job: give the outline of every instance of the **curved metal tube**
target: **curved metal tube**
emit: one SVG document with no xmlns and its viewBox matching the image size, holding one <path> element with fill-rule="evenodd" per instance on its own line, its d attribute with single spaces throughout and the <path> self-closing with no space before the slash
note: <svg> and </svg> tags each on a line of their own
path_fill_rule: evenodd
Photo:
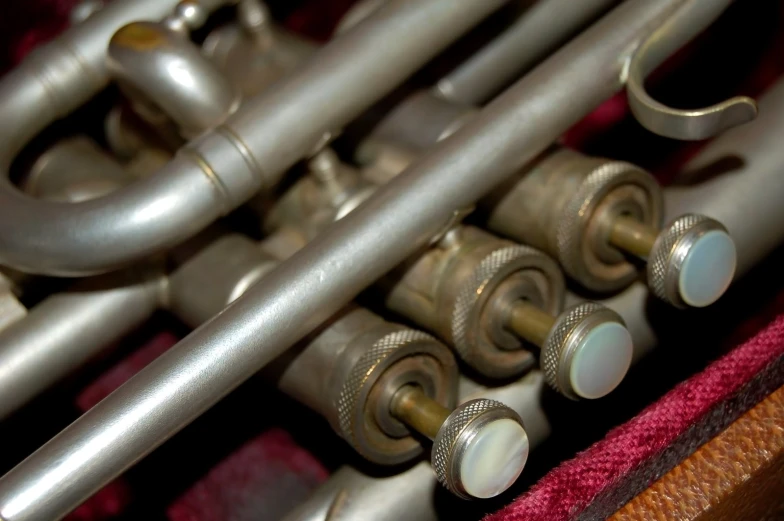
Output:
<svg viewBox="0 0 784 521">
<path fill-rule="evenodd" d="M 99 488 L 139 460 L 353 299 L 359 292 L 423 245 L 461 208 L 466 207 L 552 143 L 564 130 L 622 87 L 623 58 L 679 7 L 694 0 L 630 0 L 562 49 L 483 110 L 476 118 L 429 153 L 269 274 L 218 315 L 209 320 L 0 479 L 0 517 L 6 521 L 57 520 Z M 306 91 L 304 71 L 332 66 L 322 56 L 255 106 L 272 125 L 276 134 L 259 133 L 245 137 L 256 157 L 264 157 L 289 139 L 279 131 L 292 116 L 302 116 L 301 110 L 282 111 L 276 102 L 290 90 L 309 100 L 322 95 L 328 102 L 327 114 L 345 113 L 347 105 L 339 81 L 332 82 L 324 92 Z M 378 28 L 385 39 L 404 30 L 409 42 L 433 23 L 433 17 L 398 19 L 402 26 L 377 24 L 384 8 L 346 33 L 338 45 Z M 362 48 L 371 62 L 369 69 L 387 77 L 392 74 L 384 61 Z M 287 147 L 272 165 L 281 167 L 299 154 Z M 449 2 L 449 7 L 484 6 L 486 2 Z M 421 1 L 399 3 L 412 9 L 427 4 Z M 374 77 L 361 67 L 355 73 L 366 80 Z M 251 121 L 238 120 L 236 128 L 249 128 Z M 434 3 L 426 12 L 436 14 Z M 312 138 L 328 129 L 321 127 Z"/>
<path fill-rule="evenodd" d="M 757 105 L 753 99 L 743 96 L 739 96 L 706 108 L 685 110 L 668 107 L 650 97 L 644 86 L 646 76 L 682 45 L 682 37 L 691 38 L 700 32 L 701 28 L 692 26 L 690 20 L 695 16 L 699 18 L 717 17 L 720 12 L 715 9 L 716 2 L 686 4 L 682 12 L 677 13 L 641 45 L 630 61 L 627 82 L 627 96 L 631 111 L 640 124 L 652 132 L 667 137 L 684 140 L 698 140 L 707 139 L 735 126 L 752 121 L 757 115 Z M 719 2 L 727 6 L 734 0 L 724 0 Z M 672 40 L 671 34 L 678 34 L 679 38 Z"/>
<path fill-rule="evenodd" d="M 690 162 L 679 176 L 678 182 L 686 186 L 665 189 L 669 214 L 677 215 L 686 211 L 698 210 L 725 221 L 732 234 L 742 245 L 738 250 L 740 272 L 746 272 L 784 241 L 784 206 L 779 203 L 784 197 L 784 184 L 779 181 L 784 158 L 784 147 L 780 146 L 780 137 L 784 131 L 784 79 L 768 91 L 759 101 L 762 116 L 754 123 L 728 132 L 715 140 Z M 316 490 L 310 499 L 285 517 L 285 521 L 325 521 L 328 509 L 339 509 L 335 518 L 344 521 L 415 519 L 419 521 L 435 521 L 438 517 L 433 496 L 436 482 L 428 472 L 427 463 L 422 463 L 396 476 L 382 478 L 364 474 L 348 466 L 341 468 Z M 502 400 L 521 414 L 534 448 L 549 435 L 547 417 L 541 405 L 541 393 L 544 385 L 539 371 L 534 371 L 519 382 L 482 392 L 481 388 L 464 380 L 460 396 L 466 398 L 468 393 Z M 637 360 L 656 346 L 656 337 L 648 321 L 645 305 L 649 289 L 639 282 L 615 298 L 603 302 L 623 315 L 638 350 Z M 706 181 L 698 178 L 708 171 L 727 163 L 734 164 L 734 169 Z M 339 493 L 346 499 L 337 503 L 336 498 Z"/>
<path fill-rule="evenodd" d="M 183 136 L 191 138 L 224 122 L 239 107 L 240 97 L 226 77 L 209 61 L 201 53 L 198 47 L 185 37 L 170 30 L 158 23 L 146 22 L 134 22 L 119 29 L 110 40 L 108 50 L 108 67 L 111 74 L 130 95 L 131 99 L 142 104 L 146 110 L 154 110 L 164 112 L 174 120 Z M 154 107 L 146 107 L 151 103 Z"/>
<path fill-rule="evenodd" d="M 243 111 L 234 114 L 226 124 L 206 134 L 180 152 L 168 165 L 149 177 L 107 197 L 75 204 L 61 204 L 36 200 L 19 193 L 4 176 L 0 176 L 0 262 L 24 271 L 67 276 L 91 274 L 110 270 L 177 244 L 240 204 L 264 186 L 273 185 L 287 169 L 324 139 L 378 100 L 476 23 L 501 6 L 505 1 L 455 2 L 448 0 L 392 1 L 348 33 L 327 44 L 304 66 L 270 90 L 249 101 Z M 5 123 L 0 131 L 0 170 L 5 170 L 22 146 L 53 120 L 75 109 L 107 83 L 108 75 L 103 61 L 106 45 L 116 28 L 136 18 L 149 18 L 151 13 L 126 8 L 101 11 L 45 48 L 0 81 L 0 118 Z M 112 31 L 85 32 L 117 10 L 127 15 L 110 17 Z M 91 56 L 82 60 L 69 50 L 89 40 Z"/>
<path fill-rule="evenodd" d="M 149 265 L 93 279 L 85 279 L 63 292 L 50 296 L 30 310 L 28 316 L 0 332 L 0 420 L 6 417 L 132 331 L 152 315 L 162 300 L 164 278 L 162 269 Z M 77 137 L 62 141 L 45 152 L 34 164 L 24 186 L 26 191 L 49 200 L 85 200 L 104 195 L 130 183 L 133 179 L 128 172 L 87 138 Z M 71 169 L 78 164 L 78 170 Z"/>
<path fill-rule="evenodd" d="M 32 271 L 67 275 L 92 273 L 100 270 L 90 266 L 101 242 L 114 243 L 114 255 L 132 242 L 150 240 L 150 230 L 143 230 L 150 220 L 144 217 L 150 207 L 159 208 L 172 205 L 171 195 L 164 192 L 164 187 L 175 193 L 184 186 L 151 187 L 151 194 L 133 186 L 134 194 L 123 192 L 124 200 L 140 197 L 147 205 L 136 204 L 133 209 L 116 194 L 98 200 L 75 204 L 38 201 L 20 193 L 7 179 L 7 171 L 13 158 L 27 142 L 50 123 L 77 108 L 108 84 L 108 72 L 106 68 L 106 44 L 119 27 L 141 18 L 161 19 L 177 4 L 176 0 L 115 1 L 84 22 L 70 29 L 56 40 L 33 51 L 23 63 L 0 80 L 0 116 L 4 123 L 0 132 L 0 262 Z M 117 226 L 117 233 L 127 235 L 119 245 L 112 240 L 113 226 Z M 112 216 L 114 208 L 124 213 L 121 221 Z M 85 264 L 91 268 L 72 269 L 73 265 Z M 162 195 L 170 197 L 161 203 Z M 202 183 L 205 191 L 210 183 Z"/>
</svg>

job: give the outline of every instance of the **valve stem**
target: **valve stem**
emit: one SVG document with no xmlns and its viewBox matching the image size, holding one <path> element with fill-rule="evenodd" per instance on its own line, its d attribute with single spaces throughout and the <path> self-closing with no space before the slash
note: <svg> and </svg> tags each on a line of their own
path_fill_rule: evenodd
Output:
<svg viewBox="0 0 784 521">
<path fill-rule="evenodd" d="M 540 348 L 545 344 L 548 337 L 556 322 L 556 318 L 552 315 L 526 301 L 521 300 L 514 303 L 511 308 L 508 320 L 508 324 L 509 329 L 521 338 Z"/>
<path fill-rule="evenodd" d="M 622 215 L 615 218 L 610 233 L 609 242 L 614 246 L 646 261 L 658 237 L 659 233 L 655 228 L 629 216 Z"/>
<path fill-rule="evenodd" d="M 426 395 L 420 386 L 409 385 L 401 388 L 393 397 L 391 410 L 393 415 L 408 426 L 429 439 L 434 440 L 439 430 L 451 413 L 451 411 Z"/>
</svg>

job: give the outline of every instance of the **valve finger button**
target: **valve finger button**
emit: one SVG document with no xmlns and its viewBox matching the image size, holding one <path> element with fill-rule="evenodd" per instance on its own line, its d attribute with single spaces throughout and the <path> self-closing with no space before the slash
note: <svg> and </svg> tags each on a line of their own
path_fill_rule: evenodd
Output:
<svg viewBox="0 0 784 521">
<path fill-rule="evenodd" d="M 735 244 L 724 226 L 715 220 L 701 215 L 687 214 L 676 219 L 659 235 L 651 250 L 648 268 L 649 285 L 656 296 L 677 307 L 705 307 L 715 302 L 725 293 L 733 279 L 736 267 L 737 259 Z"/>
<path fill-rule="evenodd" d="M 454 494 L 464 498 L 491 498 L 505 491 L 516 481 L 525 466 L 529 450 L 529 441 L 521 419 L 515 411 L 497 401 L 482 399 L 477 399 L 462 404 L 449 415 L 436 435 L 432 450 L 432 463 L 439 481 Z"/>
<path fill-rule="evenodd" d="M 584 303 L 567 310 L 557 318 L 542 348 L 541 365 L 548 383 L 561 394 L 572 399 L 596 399 L 608 394 L 618 386 L 625 376 L 630 366 L 633 352 L 633 345 L 631 337 L 620 316 L 612 310 L 595 303 Z"/>
</svg>

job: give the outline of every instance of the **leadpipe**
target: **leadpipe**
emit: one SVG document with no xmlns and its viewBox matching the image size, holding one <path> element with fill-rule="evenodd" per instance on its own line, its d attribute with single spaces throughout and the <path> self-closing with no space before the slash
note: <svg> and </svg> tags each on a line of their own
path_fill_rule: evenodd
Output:
<svg viewBox="0 0 784 521">
<path fill-rule="evenodd" d="M 308 63 L 264 93 L 253 98 L 222 125 L 187 145 L 165 166 L 152 175 L 106 197 L 69 205 L 32 199 L 18 192 L 5 175 L 0 176 L 0 262 L 21 270 L 45 274 L 72 276 L 103 272 L 172 247 L 246 201 L 260 189 L 274 185 L 288 168 L 390 91 L 483 18 L 504 4 L 506 0 L 488 0 L 481 2 L 456 2 L 449 0 L 393 0 L 356 27 L 316 52 Z M 27 60 L 0 81 L 0 118 L 5 122 L 0 133 L 0 168 L 6 169 L 23 145 L 51 122 L 82 104 L 107 83 L 107 72 L 102 60 L 112 31 L 104 31 L 98 36 L 88 33 L 91 22 L 105 19 L 103 10 L 40 51 L 37 58 Z M 69 50 L 90 38 L 90 60 L 82 60 Z M 150 18 L 151 15 L 125 8 L 133 14 L 108 27 L 114 29 L 135 18 Z"/>
<path fill-rule="evenodd" d="M 418 249 L 453 220 L 454 211 L 468 206 L 544 149 L 565 130 L 623 86 L 624 65 L 637 45 L 673 15 L 693 16 L 693 26 L 707 26 L 727 4 L 726 0 L 709 5 L 693 0 L 635 0 L 626 3 L 554 55 L 483 110 L 479 116 L 428 154 L 272 272 L 213 319 L 207 322 L 126 383 L 0 480 L 0 516 L 6 521 L 57 520 L 93 492 L 139 460 L 353 299 L 359 292 Z M 302 118 L 301 111 L 287 113 L 273 103 L 291 87 L 296 93 L 302 73 L 285 82 L 258 106 L 270 111 L 262 116 L 279 130 L 284 116 Z M 247 141 L 257 158 L 286 143 L 285 133 L 272 135 L 260 133 Z M 373 17 L 346 33 L 346 37 L 362 34 Z M 295 156 L 291 148 L 283 148 L 278 166 Z M 409 39 L 416 39 L 416 32 L 406 28 Z M 324 94 L 340 94 L 331 87 Z"/>
</svg>

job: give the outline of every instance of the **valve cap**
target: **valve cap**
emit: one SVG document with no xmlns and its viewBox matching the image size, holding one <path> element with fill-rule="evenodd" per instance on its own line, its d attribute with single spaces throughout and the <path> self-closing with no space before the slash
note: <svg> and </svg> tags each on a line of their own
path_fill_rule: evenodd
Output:
<svg viewBox="0 0 784 521">
<path fill-rule="evenodd" d="M 454 494 L 465 499 L 476 498 L 482 499 L 496 496 L 508 489 L 519 477 L 527 460 L 529 449 L 529 441 L 520 416 L 513 410 L 499 402 L 487 399 L 477 399 L 460 404 L 447 418 L 435 438 L 432 449 L 432 464 L 439 481 Z"/>
<path fill-rule="evenodd" d="M 728 288 L 734 276 L 737 261 L 735 244 L 725 227 L 717 221 L 702 215 L 686 214 L 674 220 L 664 229 L 655 242 L 648 260 L 647 276 L 650 289 L 657 297 L 674 306 L 679 308 L 708 306 L 720 298 Z"/>
<path fill-rule="evenodd" d="M 609 394 L 624 378 L 630 366 L 633 350 L 632 338 L 619 314 L 599 304 L 590 302 L 577 305 L 567 310 L 558 316 L 542 349 L 540 357 L 540 364 L 549 385 L 558 392 L 567 397 L 576 400 L 580 398 L 595 399 Z"/>
</svg>

